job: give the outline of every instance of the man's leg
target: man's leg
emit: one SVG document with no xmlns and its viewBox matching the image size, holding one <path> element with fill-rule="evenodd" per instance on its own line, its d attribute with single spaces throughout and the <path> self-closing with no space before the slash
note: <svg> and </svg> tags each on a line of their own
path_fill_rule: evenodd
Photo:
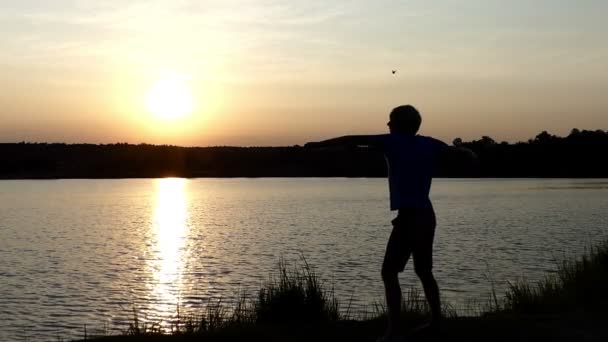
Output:
<svg viewBox="0 0 608 342">
<path fill-rule="evenodd" d="M 416 273 L 422 283 L 425 295 L 430 307 L 432 316 L 431 326 L 438 328 L 441 318 L 441 309 L 439 288 L 432 272 L 433 262 L 433 244 L 436 221 L 433 209 L 421 216 L 422 220 L 417 228 L 416 235 L 416 243 L 413 251 L 414 267 Z"/>
<path fill-rule="evenodd" d="M 402 295 L 397 272 L 383 270 L 382 274 L 385 290 L 385 296 L 387 305 L 388 317 L 388 327 L 386 335 L 388 336 L 399 335 L 402 331 L 400 322 L 401 318 L 401 307 Z"/>
<path fill-rule="evenodd" d="M 402 334 L 403 330 L 401 326 L 401 310 L 402 294 L 398 278 L 398 273 L 404 270 L 406 264 L 411 252 L 411 248 L 406 235 L 406 229 L 400 224 L 402 221 L 399 217 L 393 221 L 394 227 L 388 242 L 381 273 L 385 288 L 385 293 L 388 315 L 388 327 L 386 335 L 388 337 Z"/>
<path fill-rule="evenodd" d="M 439 289 L 436 281 L 433 275 L 431 270 L 426 270 L 422 271 L 417 269 L 416 272 L 422 283 L 425 295 L 430 307 L 432 316 L 431 326 L 438 328 L 440 324 L 441 318 L 441 309 Z"/>
</svg>

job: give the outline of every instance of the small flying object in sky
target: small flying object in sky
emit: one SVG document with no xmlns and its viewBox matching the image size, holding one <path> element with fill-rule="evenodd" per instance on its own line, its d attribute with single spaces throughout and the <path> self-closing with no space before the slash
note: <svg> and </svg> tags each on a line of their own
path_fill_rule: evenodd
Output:
<svg viewBox="0 0 608 342">
<path fill-rule="evenodd" d="M 396 74 L 397 70 L 392 70 L 392 73 L 393 75 Z"/>
</svg>

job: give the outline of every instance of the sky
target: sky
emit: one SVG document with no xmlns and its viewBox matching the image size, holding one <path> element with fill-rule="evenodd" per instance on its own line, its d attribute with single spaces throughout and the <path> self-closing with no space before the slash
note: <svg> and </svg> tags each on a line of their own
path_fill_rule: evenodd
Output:
<svg viewBox="0 0 608 342">
<path fill-rule="evenodd" d="M 409 103 L 417 107 L 424 117 L 420 133 L 451 142 L 456 136 L 468 140 L 487 135 L 498 141 L 524 141 L 544 130 L 566 136 L 572 128 L 608 130 L 608 20 L 608 0 L 412 0 L 408 1 L 228 0 L 107 1 L 95 0 L 0 0 L 0 142 L 35 141 L 41 142 L 96 143 L 130 142 L 192 146 L 227 145 L 292 145 L 348 134 L 372 134 L 386 132 L 387 115 L 394 106 Z M 155 115 L 146 100 L 160 80 L 176 76 L 191 95 L 192 111 L 180 117 L 168 118 Z"/>
</svg>

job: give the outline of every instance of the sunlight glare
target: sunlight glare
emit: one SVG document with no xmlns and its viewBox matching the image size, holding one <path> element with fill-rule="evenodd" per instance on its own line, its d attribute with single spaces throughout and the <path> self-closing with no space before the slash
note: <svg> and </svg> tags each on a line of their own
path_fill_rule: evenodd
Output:
<svg viewBox="0 0 608 342">
<path fill-rule="evenodd" d="M 178 178 L 164 178 L 157 181 L 157 203 L 154 220 L 154 229 L 157 244 L 156 249 L 157 253 L 154 266 L 156 285 L 153 292 L 159 303 L 157 310 L 171 313 L 179 299 L 179 293 L 181 277 L 181 271 L 183 267 L 183 253 L 187 232 L 187 204 L 185 190 L 186 180 Z"/>
<path fill-rule="evenodd" d="M 185 78 L 178 75 L 169 75 L 163 77 L 155 83 L 149 91 L 146 98 L 146 105 L 149 111 L 158 117 L 166 119 L 173 119 L 181 117 L 193 111 L 193 99 L 192 92 L 186 82 Z"/>
</svg>

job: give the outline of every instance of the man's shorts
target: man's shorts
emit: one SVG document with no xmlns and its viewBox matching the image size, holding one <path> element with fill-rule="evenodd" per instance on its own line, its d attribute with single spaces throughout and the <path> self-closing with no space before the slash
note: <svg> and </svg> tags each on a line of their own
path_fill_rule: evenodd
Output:
<svg viewBox="0 0 608 342">
<path fill-rule="evenodd" d="M 402 272 L 411 254 L 412 255 L 416 272 L 428 272 L 432 270 L 432 256 L 433 242 L 436 224 L 435 214 L 433 208 L 420 208 L 400 209 L 397 217 L 392 220 L 393 229 L 388 242 L 382 268 L 383 273 Z"/>
</svg>

